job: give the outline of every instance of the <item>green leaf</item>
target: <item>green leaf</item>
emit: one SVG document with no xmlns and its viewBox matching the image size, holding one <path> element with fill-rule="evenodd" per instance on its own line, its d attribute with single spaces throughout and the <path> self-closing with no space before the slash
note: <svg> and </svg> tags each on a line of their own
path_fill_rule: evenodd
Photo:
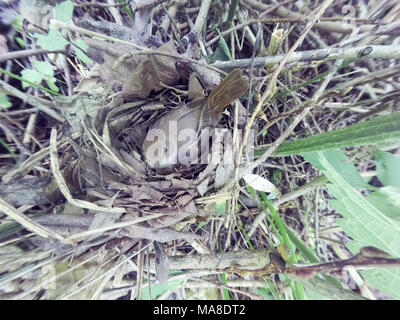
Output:
<svg viewBox="0 0 400 320">
<path fill-rule="evenodd" d="M 215 208 L 217 215 L 220 215 L 225 214 L 226 210 L 226 202 L 224 201 L 220 202 L 219 202 L 215 204 Z"/>
<path fill-rule="evenodd" d="M 32 69 L 25 69 L 21 71 L 22 78 L 32 83 L 36 84 L 40 84 L 42 80 L 43 80 L 45 76 L 37 71 Z M 25 82 L 22 81 L 22 86 L 24 89 L 30 86 L 29 85 L 29 84 Z"/>
<path fill-rule="evenodd" d="M 82 50 L 86 50 L 88 47 L 88 45 L 81 39 L 78 40 L 74 42 L 74 44 L 79 47 L 79 48 L 78 48 L 74 46 L 73 48 L 77 57 L 82 61 L 86 63 L 93 63 L 93 60 L 86 55 Z M 82 49 L 79 49 L 80 47 Z"/>
<path fill-rule="evenodd" d="M 44 49 L 49 50 L 60 50 L 64 48 L 68 43 L 68 41 L 62 37 L 62 36 L 58 31 L 54 29 L 50 29 L 49 33 L 46 35 L 37 34 L 35 35 L 37 39 L 37 45 Z"/>
<path fill-rule="evenodd" d="M 231 23 L 232 22 L 236 12 L 238 5 L 239 0 L 234 0 L 230 1 L 229 9 L 226 24 L 227 27 L 230 27 Z"/>
<path fill-rule="evenodd" d="M 46 82 L 49 88 L 54 91 L 57 92 L 59 92 L 59 89 L 55 83 L 56 83 L 56 80 L 53 76 L 52 78 L 46 79 Z"/>
<path fill-rule="evenodd" d="M 231 54 L 230 53 L 229 48 L 225 40 L 220 33 L 218 29 L 217 28 L 217 32 L 218 32 L 220 36 L 218 41 L 218 45 L 214 53 L 213 54 L 206 57 L 206 61 L 210 64 L 218 60 L 221 61 L 228 61 L 232 60 Z"/>
<path fill-rule="evenodd" d="M 49 77 L 53 77 L 54 73 L 53 67 L 49 62 L 45 61 L 34 61 L 34 65 L 37 71 L 42 74 Z"/>
<path fill-rule="evenodd" d="M 66 23 L 68 23 L 73 20 L 72 19 L 74 6 L 73 3 L 69 0 L 67 0 L 56 5 L 54 11 L 55 9 L 55 16 L 56 20 L 62 21 Z"/>
<path fill-rule="evenodd" d="M 225 288 L 224 287 L 222 291 L 223 295 L 222 293 L 223 297 L 223 300 L 230 300 L 229 291 Z M 222 273 L 221 274 L 221 282 L 224 286 L 225 285 L 227 284 L 227 280 L 226 273 L 224 272 Z"/>
<path fill-rule="evenodd" d="M 343 218 L 336 220 L 337 224 L 349 235 L 355 240 L 345 244 L 353 254 L 358 253 L 361 248 L 367 246 L 373 246 L 383 250 L 395 257 L 400 257 L 400 241 L 398 241 L 400 233 L 400 225 L 386 215 L 375 206 L 373 202 L 369 201 L 353 188 L 337 170 L 334 163 L 326 152 L 317 152 L 308 159 L 315 160 L 316 164 L 332 183 L 328 184 L 328 188 L 332 194 L 337 200 L 330 201 L 331 206 L 337 211 L 343 215 Z M 400 268 L 391 268 L 363 271 L 362 274 L 369 283 L 386 294 L 396 299 L 400 299 Z"/>
<path fill-rule="evenodd" d="M 124 4 L 122 7 L 123 9 L 128 15 L 133 22 L 134 18 L 134 17 L 130 6 L 123 3 L 127 3 L 126 2 L 125 0 L 118 0 L 119 5 L 120 4 Z"/>
<path fill-rule="evenodd" d="M 54 72 L 53 67 L 49 62 L 43 61 L 34 61 L 34 65 L 37 70 L 31 69 L 25 69 L 21 71 L 22 77 L 25 81 L 22 82 L 22 87 L 25 88 L 32 84 L 32 83 L 38 85 L 44 80 L 45 80 L 50 89 L 58 93 L 59 89 L 55 84 L 56 80 L 53 76 Z"/>
<path fill-rule="evenodd" d="M 387 216 L 399 222 L 400 222 L 400 186 L 387 186 L 379 189 L 378 191 L 370 193 L 367 197 L 368 202 L 369 201 L 382 212 Z"/>
<path fill-rule="evenodd" d="M 278 147 L 274 154 L 278 156 L 298 154 L 314 151 L 320 151 L 365 145 L 392 144 L 400 142 L 400 112 L 396 112 L 389 115 L 377 117 L 370 120 L 351 125 L 345 128 L 329 132 L 325 132 L 308 138 L 304 138 L 296 141 L 285 142 Z M 262 152 L 262 150 L 256 153 L 256 155 Z"/>
<path fill-rule="evenodd" d="M 184 280 L 182 277 L 182 279 L 178 279 L 170 280 L 163 284 L 162 285 L 158 284 L 154 285 L 151 286 L 151 295 L 149 298 L 148 291 L 145 287 L 144 289 L 143 287 L 141 297 L 143 300 L 147 300 L 151 299 L 152 300 L 156 298 L 160 295 L 168 291 L 172 291 L 176 289 Z"/>
<path fill-rule="evenodd" d="M 368 300 L 353 291 L 346 289 L 344 289 L 340 281 L 330 276 L 324 276 L 322 277 L 313 277 L 312 279 L 304 280 L 300 281 L 305 285 L 306 289 L 306 294 L 308 299 L 319 300 L 324 298 L 329 298 L 329 300 Z"/>
<path fill-rule="evenodd" d="M 9 72 L 1 68 L 0 69 L 0 73 L 1 73 L 5 74 L 14 79 L 16 79 L 26 83 L 26 86 L 31 85 L 45 92 L 50 93 L 57 96 L 62 96 L 56 92 L 53 91 L 35 83 L 23 78 L 19 76 Z"/>
<path fill-rule="evenodd" d="M 218 35 L 219 33 L 218 47 L 222 50 L 226 57 L 230 60 L 232 60 L 232 57 L 228 46 L 224 38 L 218 29 L 217 28 Z"/>
<path fill-rule="evenodd" d="M 274 300 L 274 298 L 271 293 L 271 290 L 267 288 L 257 288 L 256 292 L 264 298 L 264 300 Z"/>
<path fill-rule="evenodd" d="M 332 298 L 321 294 L 314 290 L 310 289 L 309 288 L 306 292 L 307 299 L 312 300 L 332 300 Z"/>
<path fill-rule="evenodd" d="M 11 25 L 16 31 L 20 32 L 24 29 L 22 28 L 23 22 L 23 18 L 21 14 L 18 14 L 11 23 Z"/>
<path fill-rule="evenodd" d="M 292 231 L 288 228 L 287 227 L 287 232 L 291 241 L 293 242 L 296 247 L 300 252 L 303 256 L 304 258 L 308 260 L 308 262 L 317 263 L 319 263 L 319 260 L 312 250 L 309 249 Z"/>
<path fill-rule="evenodd" d="M 331 164 L 341 177 L 349 184 L 354 188 L 368 188 L 368 184 L 364 181 L 353 164 L 344 153 L 339 150 L 329 150 L 324 152 L 325 156 L 329 159 Z M 313 152 L 301 154 L 307 161 L 312 163 L 316 168 L 323 171 L 324 167 L 319 161 L 318 153 Z"/>
<path fill-rule="evenodd" d="M 20 47 L 25 48 L 26 46 L 26 45 L 22 38 L 18 37 L 15 37 L 15 41 L 17 42 Z"/>
<path fill-rule="evenodd" d="M 0 109 L 3 109 L 8 108 L 12 106 L 11 102 L 9 100 L 7 95 L 1 92 L 0 93 Z"/>
<path fill-rule="evenodd" d="M 400 185 L 400 159 L 394 155 L 390 153 L 378 150 L 375 155 L 376 163 L 376 169 L 378 176 L 378 178 L 383 185 L 387 186 L 392 185 L 390 186 Z"/>
</svg>

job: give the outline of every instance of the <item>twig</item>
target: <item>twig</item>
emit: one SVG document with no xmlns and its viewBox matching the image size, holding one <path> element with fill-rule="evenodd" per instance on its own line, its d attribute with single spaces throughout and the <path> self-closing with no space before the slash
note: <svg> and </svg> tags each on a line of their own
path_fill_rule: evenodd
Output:
<svg viewBox="0 0 400 320">
<path fill-rule="evenodd" d="M 192 31 L 196 32 L 198 35 L 201 32 L 207 20 L 208 14 L 209 9 L 211 4 L 211 0 L 203 0 L 201 4 L 200 10 L 196 19 L 195 24 Z"/>
<path fill-rule="evenodd" d="M 291 56 L 287 58 L 286 63 L 290 63 L 302 61 L 315 61 L 322 60 L 326 61 L 340 59 L 354 59 L 364 57 L 386 59 L 400 58 L 400 46 L 388 45 L 368 45 L 368 46 L 337 48 L 333 48 L 294 52 Z M 219 69 L 243 68 L 250 67 L 252 60 L 251 58 L 247 59 L 243 59 L 225 62 L 219 61 L 211 65 Z M 268 65 L 273 65 L 282 62 L 287 55 L 274 55 L 276 56 L 260 57 L 256 57 L 254 60 L 254 67 L 260 67 Z"/>
<path fill-rule="evenodd" d="M 330 71 L 328 75 L 321 84 L 317 91 L 315 92 L 308 105 L 294 120 L 291 124 L 285 131 L 273 144 L 258 160 L 240 172 L 239 177 L 241 177 L 250 172 L 256 167 L 262 163 L 270 156 L 280 143 L 281 143 L 287 138 L 302 119 L 306 116 L 309 111 L 311 107 L 315 105 L 335 73 L 342 63 L 342 60 L 338 60 L 334 65 Z M 304 188 L 300 188 L 289 195 L 285 199 L 281 199 L 274 203 L 274 207 L 277 206 L 285 201 L 289 201 L 289 200 L 302 195 L 319 186 L 326 183 L 326 177 L 322 176 L 314 180 L 308 184 Z M 254 221 L 251 229 L 249 234 L 253 234 L 258 224 L 264 219 L 264 213 L 260 213 Z"/>
<path fill-rule="evenodd" d="M 12 86 L 1 80 L 0 81 L 0 88 L 2 88 L 10 94 L 35 107 L 46 114 L 50 116 L 56 120 L 64 124 L 65 120 L 65 119 L 55 111 L 45 106 L 41 103 L 32 97 L 20 91 Z"/>
<path fill-rule="evenodd" d="M 30 155 L 31 153 L 18 139 L 12 131 L 4 124 L 0 121 L 0 127 L 4 132 L 6 135 L 7 136 L 13 140 L 16 146 L 19 150 L 27 155 Z"/>
<path fill-rule="evenodd" d="M 340 271 L 344 270 L 348 268 L 363 269 L 373 267 L 396 267 L 400 266 L 400 259 L 396 258 L 390 258 L 390 255 L 383 251 L 374 247 L 364 247 L 360 249 L 360 252 L 351 258 L 347 259 L 324 263 L 306 266 L 297 266 L 292 268 L 292 271 L 296 276 L 308 278 L 312 277 L 318 273 L 327 273 Z"/>
<path fill-rule="evenodd" d="M 55 50 L 35 49 L 30 49 L 28 50 L 24 50 L 16 51 L 5 53 L 0 56 L 0 63 L 10 59 L 14 59 L 23 58 L 30 56 L 37 55 L 53 53 L 61 53 L 65 54 L 67 52 L 64 50 Z"/>
<path fill-rule="evenodd" d="M 155 7 L 165 2 L 170 1 L 168 0 L 143 0 L 141 1 L 130 5 L 132 6 L 134 11 L 138 11 Z M 97 2 L 93 3 L 78 3 L 80 4 L 74 3 L 75 8 L 76 7 L 100 7 L 104 8 L 113 7 L 122 7 L 128 5 L 135 1 L 129 0 L 127 0 L 122 3 L 111 4 L 107 3 L 101 3 Z"/>
<path fill-rule="evenodd" d="M 70 293 L 63 297 L 63 299 L 67 299 L 71 296 L 76 294 L 87 288 L 108 275 L 108 274 L 113 272 L 124 264 L 138 254 L 147 248 L 151 243 L 150 241 L 149 243 L 140 250 L 133 253 L 128 256 L 125 257 L 118 262 L 116 263 L 105 272 L 98 276 L 98 277 L 91 280 L 77 288 L 74 292 Z"/>
<path fill-rule="evenodd" d="M 117 24 L 122 25 L 123 25 L 123 20 L 121 16 L 120 11 L 114 6 L 112 6 L 116 3 L 113 3 L 118 1 L 116 0 L 107 0 L 107 4 L 110 4 L 111 6 L 109 10 L 114 19 Z"/>
</svg>

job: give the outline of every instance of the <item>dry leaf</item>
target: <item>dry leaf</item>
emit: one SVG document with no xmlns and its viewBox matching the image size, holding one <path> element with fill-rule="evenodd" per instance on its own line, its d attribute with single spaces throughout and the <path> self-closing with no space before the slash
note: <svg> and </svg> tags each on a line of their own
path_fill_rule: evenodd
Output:
<svg viewBox="0 0 400 320">
<path fill-rule="evenodd" d="M 176 59 L 170 57 L 158 55 L 152 55 L 148 56 L 144 56 L 135 68 L 130 68 L 130 75 L 126 82 L 123 83 L 123 91 L 125 96 L 144 98 L 148 97 L 151 91 L 158 91 L 164 88 L 162 84 L 172 86 L 178 83 L 179 78 L 179 74 L 177 73 L 175 65 Z M 178 56 L 178 54 L 172 42 L 168 42 L 158 49 L 157 51 L 169 53 Z M 132 58 L 131 64 L 135 63 L 134 59 Z"/>
<path fill-rule="evenodd" d="M 144 98 L 148 97 L 151 91 L 158 91 L 164 88 L 163 84 L 170 86 L 177 84 L 179 80 L 179 76 L 175 66 L 176 59 L 171 57 L 159 55 L 131 55 L 136 50 L 131 47 L 115 43 L 111 45 L 103 41 L 92 39 L 85 39 L 86 44 L 90 47 L 90 52 L 96 53 L 96 60 L 98 63 L 91 71 L 92 75 L 97 74 L 107 84 L 109 88 L 115 91 L 122 91 L 123 97 L 127 99 L 140 98 Z M 168 42 L 156 50 L 157 51 L 168 53 L 174 56 L 179 56 L 172 42 Z"/>
<path fill-rule="evenodd" d="M 164 196 L 164 194 L 153 188 L 147 185 L 134 185 L 127 187 L 130 191 L 132 198 L 131 200 L 137 202 L 141 202 L 141 200 L 149 200 L 153 203 L 156 204 L 161 201 L 161 200 Z"/>
<path fill-rule="evenodd" d="M 160 243 L 156 241 L 154 242 L 155 256 L 155 264 L 156 274 L 157 278 L 160 283 L 161 284 L 165 283 L 168 279 L 169 269 L 169 262 L 168 257 L 165 253 L 164 249 L 161 243 Z"/>
</svg>

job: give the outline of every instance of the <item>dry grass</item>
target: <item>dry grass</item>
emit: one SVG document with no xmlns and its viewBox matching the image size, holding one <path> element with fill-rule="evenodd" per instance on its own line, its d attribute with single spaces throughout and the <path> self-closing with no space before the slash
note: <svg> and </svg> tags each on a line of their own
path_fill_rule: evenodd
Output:
<svg viewBox="0 0 400 320">
<path fill-rule="evenodd" d="M 169 286 L 158 298 L 181 299 L 199 298 L 262 299 L 263 293 L 277 299 L 301 298 L 301 289 L 274 273 L 267 282 L 251 275 L 228 274 L 225 282 L 221 276 L 233 264 L 260 269 L 270 262 L 269 252 L 282 261 L 282 250 L 276 248 L 279 237 L 241 177 L 250 172 L 267 179 L 278 187 L 277 198 L 271 200 L 285 224 L 323 262 L 350 256 L 344 244 L 349 239 L 335 223 L 336 213 L 328 205 L 330 196 L 316 170 L 300 156 L 272 157 L 273 151 L 284 141 L 342 128 L 376 114 L 387 114 L 399 109 L 399 78 L 395 71 L 399 62 L 399 23 L 400 7 L 397 1 L 371 1 L 353 6 L 346 2 L 314 1 L 303 7 L 299 1 L 272 2 L 242 1 L 235 7 L 235 1 L 210 2 L 204 1 L 157 1 L 149 4 L 136 1 L 136 6 L 109 6 L 110 1 L 74 1 L 73 26 L 55 20 L 45 26 L 29 24 L 24 31 L 6 25 L 2 36 L 8 40 L 3 51 L 0 91 L 8 94 L 12 107 L 0 109 L 0 177 L 0 299 L 141 299 L 158 290 L 159 284 L 168 280 L 168 269 L 181 271 L 169 276 Z M 239 66 L 249 79 L 250 89 L 241 99 L 226 110 L 219 126 L 237 135 L 244 133 L 243 140 L 234 142 L 235 166 L 218 163 L 182 167 L 167 175 L 150 168 L 143 159 L 141 147 L 146 130 L 169 110 L 188 102 L 188 80 L 191 73 L 196 73 L 208 93 L 219 81 L 219 76 Z M 61 97 L 47 93 L 38 84 L 24 88 L 16 77 L 25 68 L 34 68 L 36 61 L 51 62 Z M 56 29 L 72 44 L 58 55 L 38 49 L 31 35 L 38 27 Z M 379 292 L 368 287 L 356 271 L 336 276 L 349 288 L 367 299 L 384 298 Z M 371 148 L 349 150 L 362 174 L 374 177 L 374 163 L 370 160 Z M 265 152 L 255 164 L 244 161 L 250 145 L 246 138 L 252 129 L 256 133 L 254 144 Z M 94 61 L 88 64 L 78 59 L 73 49 L 84 48 L 74 42 L 83 39 L 89 47 L 84 51 Z M 13 35 L 23 38 L 27 46 L 20 51 Z M 199 259 L 199 254 L 210 254 L 208 261 Z M 376 46 L 369 57 L 368 46 Z M 237 250 L 240 254 L 232 258 L 229 254 Z M 299 254 L 299 262 L 310 262 Z"/>
</svg>

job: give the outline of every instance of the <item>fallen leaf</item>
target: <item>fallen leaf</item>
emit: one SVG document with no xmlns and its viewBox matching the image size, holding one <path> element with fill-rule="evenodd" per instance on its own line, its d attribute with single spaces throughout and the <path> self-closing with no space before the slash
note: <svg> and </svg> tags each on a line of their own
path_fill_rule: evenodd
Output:
<svg viewBox="0 0 400 320">
<path fill-rule="evenodd" d="M 169 269 L 169 262 L 168 257 L 165 253 L 164 249 L 161 243 L 160 243 L 156 241 L 154 242 L 155 256 L 155 264 L 156 274 L 157 278 L 161 284 L 165 283 L 168 279 Z"/>
<path fill-rule="evenodd" d="M 172 57 L 160 55 L 130 55 L 136 52 L 134 48 L 124 45 L 115 43 L 111 45 L 106 42 L 94 39 L 85 39 L 85 43 L 90 47 L 88 52 L 96 52 L 96 57 L 90 55 L 90 58 L 98 62 L 91 71 L 93 76 L 97 75 L 111 89 L 115 91 L 120 91 L 125 99 L 142 98 L 147 98 L 152 91 L 158 92 L 165 87 L 162 85 L 172 86 L 178 83 L 179 79 L 179 75 L 175 66 L 176 59 Z M 174 56 L 179 55 L 171 41 L 159 47 L 156 51 L 168 53 Z"/>
</svg>

